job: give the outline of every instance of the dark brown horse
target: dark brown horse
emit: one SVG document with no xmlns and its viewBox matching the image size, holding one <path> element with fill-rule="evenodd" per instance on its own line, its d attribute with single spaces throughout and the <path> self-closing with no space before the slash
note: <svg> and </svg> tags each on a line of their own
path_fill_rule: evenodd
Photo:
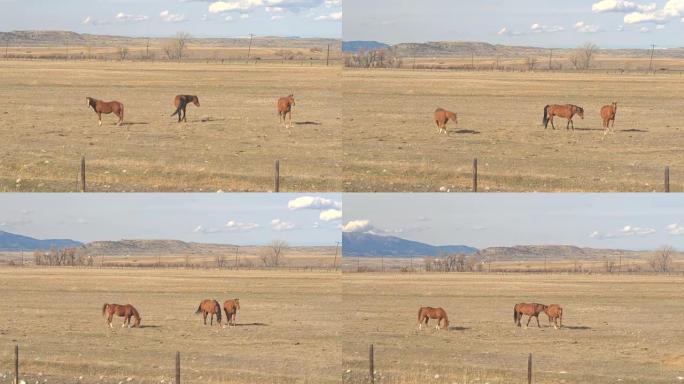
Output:
<svg viewBox="0 0 684 384">
<path fill-rule="evenodd" d="M 556 329 L 562 328 L 562 323 L 563 309 L 557 304 L 551 304 L 544 311 L 548 318 L 550 324 L 553 319 L 554 327 Z"/>
<path fill-rule="evenodd" d="M 440 133 L 444 132 L 444 134 L 448 134 L 447 133 L 446 125 L 450 119 L 456 124 L 458 123 L 457 118 L 457 114 L 453 112 L 446 110 L 442 108 L 437 108 L 434 113 L 434 118 Z"/>
<path fill-rule="evenodd" d="M 110 304 L 104 303 L 102 310 L 103 317 L 106 313 L 107 317 L 107 322 L 111 329 L 113 328 L 112 321 L 114 315 L 117 315 L 119 317 L 124 317 L 124 321 L 122 327 L 128 326 L 130 329 L 131 325 L 131 317 L 135 317 L 135 322 L 131 327 L 140 327 L 141 318 L 137 310 L 133 306 L 129 304 L 125 305 L 114 304 Z"/>
<path fill-rule="evenodd" d="M 292 107 L 295 106 L 295 97 L 291 94 L 288 96 L 279 98 L 277 104 L 277 109 L 279 117 L 279 122 L 283 123 L 284 127 L 288 129 L 289 133 L 292 126 Z M 286 119 L 289 114 L 289 122 L 290 123 L 286 124 Z"/>
<path fill-rule="evenodd" d="M 584 112 L 583 108 L 569 104 L 565 105 L 547 105 L 544 109 L 543 124 L 546 130 L 549 121 L 550 121 L 554 130 L 555 130 L 553 119 L 556 116 L 568 119 L 566 130 L 568 129 L 572 123 L 572 128 L 574 131 L 574 126 L 573 117 L 577 115 L 584 119 Z"/>
<path fill-rule="evenodd" d="M 444 309 L 440 307 L 435 308 L 431 307 L 420 307 L 418 314 L 418 321 L 419 329 L 422 329 L 423 322 L 427 326 L 429 319 L 437 319 L 436 329 L 448 329 L 449 323 L 447 315 Z"/>
<path fill-rule="evenodd" d="M 237 313 L 240 308 L 240 303 L 238 298 L 230 299 L 225 301 L 223 306 L 226 316 L 226 321 L 228 325 L 235 326 L 236 323 Z"/>
<path fill-rule="evenodd" d="M 217 321 L 220 327 L 221 323 L 221 309 L 220 305 L 217 300 L 211 299 L 204 299 L 200 304 L 196 312 L 196 314 L 202 313 L 204 318 L 204 325 L 206 325 L 206 319 L 209 314 L 210 316 L 210 325 L 213 325 L 213 321 L 214 315 L 216 315 Z"/>
<path fill-rule="evenodd" d="M 184 121 L 187 122 L 186 115 L 186 108 L 189 103 L 193 103 L 196 107 L 200 107 L 199 98 L 195 95 L 177 95 L 174 100 L 174 105 L 176 108 L 175 112 L 171 116 L 178 115 L 178 122 Z"/>
<path fill-rule="evenodd" d="M 521 325 L 521 320 L 524 315 L 528 315 L 528 321 L 525 327 L 529 326 L 530 321 L 532 317 L 536 318 L 539 328 L 540 326 L 538 317 L 540 313 L 545 311 L 547 307 L 546 305 L 535 303 L 519 303 L 514 306 L 514 322 L 519 328 Z"/>
<path fill-rule="evenodd" d="M 612 120 L 612 127 L 614 133 L 614 126 L 617 109 L 617 102 L 613 102 L 611 105 L 607 105 L 603 106 L 600 112 L 603 122 L 603 126 L 605 129 L 604 136 L 608 134 L 610 130 L 610 125 Z"/>
<path fill-rule="evenodd" d="M 100 127 L 102 125 L 101 114 L 107 114 L 114 113 L 119 119 L 116 125 L 120 126 L 123 122 L 124 116 L 124 105 L 118 101 L 114 101 L 106 102 L 89 97 L 86 97 L 87 105 L 93 108 L 93 110 L 97 113 Z"/>
</svg>

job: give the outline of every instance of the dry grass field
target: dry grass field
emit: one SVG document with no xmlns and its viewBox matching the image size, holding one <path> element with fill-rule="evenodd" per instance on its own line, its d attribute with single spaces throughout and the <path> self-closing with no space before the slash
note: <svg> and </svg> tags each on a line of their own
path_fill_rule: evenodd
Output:
<svg viewBox="0 0 684 384">
<path fill-rule="evenodd" d="M 10 383 L 14 343 L 20 344 L 22 378 L 28 383 L 126 383 L 168 383 L 173 381 L 175 352 L 181 351 L 183 382 L 220 383 L 326 383 L 339 382 L 340 353 L 339 324 L 341 293 L 340 275 L 335 273 L 232 272 L 201 271 L 81 270 L 73 269 L 1 268 L 0 273 L 0 295 L 4 308 L 0 313 L 0 353 L 0 383 Z M 237 327 L 222 329 L 203 325 L 201 316 L 193 314 L 202 298 L 228 299 L 239 296 L 241 304 Z M 142 315 L 142 328 L 120 329 L 121 319 L 116 317 L 113 330 L 107 327 L 100 311 L 104 302 L 133 303 Z"/>
<path fill-rule="evenodd" d="M 533 353 L 534 383 L 677 383 L 684 378 L 684 356 L 680 341 L 684 336 L 681 320 L 684 310 L 681 293 L 684 288 L 684 277 L 612 276 L 524 275 L 421 274 L 415 275 L 350 273 L 343 276 L 343 382 L 348 383 L 365 383 L 368 376 L 368 347 L 373 342 L 376 354 L 375 368 L 379 383 L 527 383 L 527 355 Z M 511 312 L 514 304 L 523 301 L 561 304 L 564 308 L 563 329 L 555 330 L 549 326 L 545 315 L 540 316 L 541 327 L 519 328 L 514 326 Z M 447 332 L 430 329 L 416 330 L 417 312 L 420 306 L 442 306 L 448 313 L 451 327 Z"/>
<path fill-rule="evenodd" d="M 0 191 L 75 191 L 81 154 L 86 156 L 88 191 L 268 191 L 273 189 L 273 165 L 276 158 L 281 161 L 281 191 L 339 191 L 341 187 L 341 147 L 340 68 L 334 67 L 288 65 L 204 64 L 110 62 L 0 61 L 0 96 L 4 101 L 0 106 L 0 136 L 4 139 L 0 155 Z M 113 115 L 103 116 L 103 126 L 98 127 L 96 114 L 86 105 L 85 96 L 124 102 L 125 108 L 125 125 L 117 127 Z M 277 98 L 294 92 L 297 102 L 293 116 L 294 127 L 291 135 L 279 124 L 276 109 Z M 188 106 L 188 122 L 179 124 L 170 115 L 174 112 L 173 99 L 176 94 L 198 94 L 202 107 Z"/>
<path fill-rule="evenodd" d="M 684 76 L 670 75 L 575 73 L 462 72 L 394 70 L 364 70 L 344 69 L 343 74 L 344 114 L 344 191 L 465 191 L 471 189 L 472 158 L 479 158 L 479 191 L 621 191 L 662 191 L 664 167 L 671 166 L 671 190 L 684 191 L 684 158 L 680 155 L 684 144 L 681 103 L 684 86 Z M 556 119 L 557 130 L 544 130 L 542 123 L 543 108 L 546 104 L 577 104 L 585 108 L 585 120 L 575 118 L 576 131 L 565 131 L 565 119 Z M 459 114 L 458 126 L 448 124 L 449 135 L 438 135 L 432 113 L 438 106 L 452 110 Z M 613 101 L 619 102 L 615 126 L 616 134 L 604 138 L 599 108 Z"/>
</svg>

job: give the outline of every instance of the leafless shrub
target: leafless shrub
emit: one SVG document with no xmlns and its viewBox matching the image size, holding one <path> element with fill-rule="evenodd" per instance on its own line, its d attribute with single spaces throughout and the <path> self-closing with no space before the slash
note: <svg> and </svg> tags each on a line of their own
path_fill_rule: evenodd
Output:
<svg viewBox="0 0 684 384">
<path fill-rule="evenodd" d="M 538 63 L 538 59 L 535 57 L 528 57 L 526 61 L 526 66 L 528 71 L 534 71 L 536 68 Z"/>
<path fill-rule="evenodd" d="M 598 52 L 599 48 L 596 44 L 588 42 L 577 48 L 572 53 L 569 59 L 575 68 L 575 69 L 584 70 L 590 69 L 595 55 Z"/>
<path fill-rule="evenodd" d="M 287 242 L 283 240 L 273 240 L 262 252 L 259 257 L 261 261 L 265 267 L 278 267 L 284 263 L 284 256 L 288 246 Z"/>
<path fill-rule="evenodd" d="M 651 256 L 648 260 L 648 264 L 651 269 L 655 272 L 659 272 L 666 273 L 672 271 L 673 261 L 673 257 L 674 249 L 670 246 L 663 246 Z"/>
<path fill-rule="evenodd" d="M 129 54 L 129 49 L 126 47 L 120 47 L 118 50 L 119 59 L 122 61 L 126 60 Z"/>
</svg>

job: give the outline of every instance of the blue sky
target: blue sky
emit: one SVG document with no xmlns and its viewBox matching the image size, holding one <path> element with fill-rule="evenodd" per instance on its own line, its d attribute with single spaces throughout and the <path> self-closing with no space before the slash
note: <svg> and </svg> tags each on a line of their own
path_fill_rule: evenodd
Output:
<svg viewBox="0 0 684 384">
<path fill-rule="evenodd" d="M 221 1 L 199 0 L 64 0 L 56 1 L 34 0 L 0 0 L 0 31 L 21 30 L 68 30 L 82 33 L 161 37 L 173 35 L 179 31 L 185 31 L 196 37 L 243 37 L 252 33 L 259 36 L 289 36 L 341 38 L 342 0 L 231 0 Z"/>
<path fill-rule="evenodd" d="M 643 250 L 669 245 L 684 251 L 684 195 L 626 194 L 530 194 L 344 194 L 344 230 L 350 232 L 370 232 L 383 235 L 391 235 L 436 245 L 461 244 L 482 248 L 496 246 L 559 244 L 592 247 Z"/>
<path fill-rule="evenodd" d="M 274 239 L 286 240 L 291 245 L 334 245 L 341 237 L 341 194 L 308 195 L 304 194 L 67 194 L 21 194 L 5 193 L 0 195 L 0 231 L 16 233 L 38 238 L 68 238 L 85 242 L 99 240 L 142 239 L 173 239 L 196 242 L 247 245 L 267 244 Z"/>
<path fill-rule="evenodd" d="M 545 47 L 574 47 L 588 41 L 593 42 L 604 48 L 649 48 L 652 43 L 662 48 L 684 46 L 684 0 L 573 0 L 569 1 L 545 0 L 387 0 L 344 0 L 343 40 L 376 40 L 388 43 L 455 40 L 464 41 L 477 41 L 513 45 L 525 45 Z"/>
</svg>

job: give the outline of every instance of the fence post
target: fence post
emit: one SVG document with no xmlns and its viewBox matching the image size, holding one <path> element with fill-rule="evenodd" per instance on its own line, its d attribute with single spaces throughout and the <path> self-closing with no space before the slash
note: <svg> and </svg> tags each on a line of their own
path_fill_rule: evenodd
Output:
<svg viewBox="0 0 684 384">
<path fill-rule="evenodd" d="M 180 357 L 180 353 L 178 350 L 176 354 L 175 374 L 175 384 L 180 384 L 181 382 L 181 376 Z"/>
<path fill-rule="evenodd" d="M 15 372 L 15 384 L 18 384 L 19 382 L 19 346 L 17 345 L 15 345 L 15 364 L 14 368 Z"/>
<path fill-rule="evenodd" d="M 670 170 L 669 166 L 666 166 L 665 168 L 664 179 L 664 192 L 666 193 L 670 193 Z"/>
<path fill-rule="evenodd" d="M 79 176 L 80 186 L 80 192 L 86 192 L 86 169 L 85 156 L 82 156 L 81 159 Z"/>
<path fill-rule="evenodd" d="M 472 190 L 473 192 L 477 192 L 478 188 L 478 161 L 476 157 L 473 161 L 473 168 L 472 172 L 473 182 Z"/>
<path fill-rule="evenodd" d="M 373 384 L 375 383 L 374 376 L 374 346 L 372 343 L 369 348 L 369 375 L 370 383 Z"/>
<path fill-rule="evenodd" d="M 528 384 L 531 384 L 532 382 L 532 353 L 529 353 L 528 358 L 528 366 L 527 368 Z"/>
<path fill-rule="evenodd" d="M 274 182 L 274 192 L 280 192 L 280 161 L 276 159 L 275 163 Z"/>
</svg>

